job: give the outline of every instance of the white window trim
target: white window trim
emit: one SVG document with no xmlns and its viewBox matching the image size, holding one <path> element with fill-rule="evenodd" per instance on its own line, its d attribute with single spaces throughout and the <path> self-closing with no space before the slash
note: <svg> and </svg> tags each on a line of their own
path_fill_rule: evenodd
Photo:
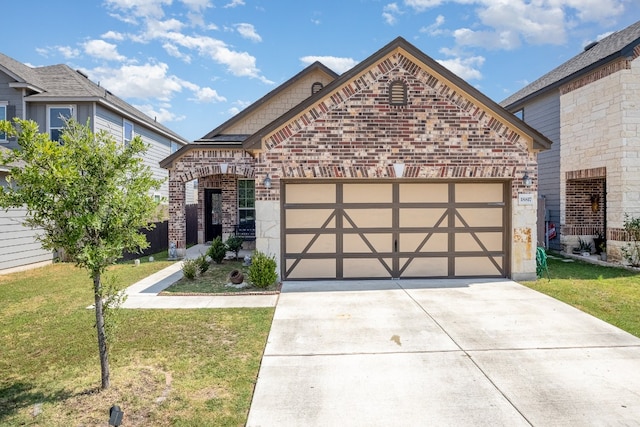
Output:
<svg viewBox="0 0 640 427">
<path fill-rule="evenodd" d="M 123 118 L 122 131 L 122 137 L 123 145 L 128 146 L 128 144 L 135 136 L 135 127 L 134 123 L 128 120 Z M 130 124 L 131 126 L 131 139 L 127 140 L 126 135 L 126 124 Z"/>
<path fill-rule="evenodd" d="M 7 120 L 6 113 L 7 115 L 8 101 L 0 101 L 0 106 L 3 106 L 4 108 L 5 113 L 4 117 L 1 117 L 0 115 L 0 120 Z M 3 144 L 7 143 L 9 142 L 7 136 L 5 132 L 4 137 L 0 136 L 0 143 Z"/>
<path fill-rule="evenodd" d="M 76 112 L 76 105 L 72 104 L 47 104 L 46 107 L 46 124 L 47 134 L 51 137 L 50 115 L 51 115 L 50 110 L 53 108 L 69 108 L 71 111 L 71 118 L 77 121 Z"/>
</svg>

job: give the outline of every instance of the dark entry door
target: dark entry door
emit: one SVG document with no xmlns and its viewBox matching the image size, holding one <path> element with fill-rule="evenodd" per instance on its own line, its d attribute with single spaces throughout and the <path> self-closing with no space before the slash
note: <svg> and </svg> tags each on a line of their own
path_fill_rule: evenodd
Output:
<svg viewBox="0 0 640 427">
<path fill-rule="evenodd" d="M 222 236 L 222 196 L 221 189 L 205 189 L 205 241 L 212 241 L 217 237 Z"/>
</svg>

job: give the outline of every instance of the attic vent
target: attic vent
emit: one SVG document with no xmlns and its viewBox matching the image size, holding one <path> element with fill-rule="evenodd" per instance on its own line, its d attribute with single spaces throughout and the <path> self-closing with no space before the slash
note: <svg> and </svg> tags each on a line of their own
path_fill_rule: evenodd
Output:
<svg viewBox="0 0 640 427">
<path fill-rule="evenodd" d="M 587 51 L 591 49 L 597 45 L 599 43 L 596 41 L 590 43 L 584 47 L 584 51 Z"/>
<path fill-rule="evenodd" d="M 407 104 L 407 88 L 404 82 L 399 80 L 395 80 L 389 84 L 389 101 L 390 105 L 395 106 L 402 106 Z"/>
<path fill-rule="evenodd" d="M 312 95 L 318 92 L 323 89 L 323 84 L 320 82 L 315 82 L 314 84 L 313 82 L 311 89 L 311 93 Z"/>
</svg>

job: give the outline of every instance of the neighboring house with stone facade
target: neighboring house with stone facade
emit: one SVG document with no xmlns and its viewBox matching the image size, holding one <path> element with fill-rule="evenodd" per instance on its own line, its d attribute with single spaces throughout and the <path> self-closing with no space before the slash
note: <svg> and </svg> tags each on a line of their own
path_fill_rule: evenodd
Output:
<svg viewBox="0 0 640 427">
<path fill-rule="evenodd" d="M 606 238 L 608 260 L 622 261 L 621 249 L 627 237 L 623 231 L 624 214 L 640 217 L 640 58 L 640 21 L 630 26 L 586 47 L 584 51 L 501 102 L 507 110 L 522 117 L 526 123 L 535 128 L 554 142 L 551 150 L 538 154 L 539 175 L 538 193 L 545 198 L 549 221 L 556 226 L 557 238 L 548 241 L 551 248 L 570 252 L 578 246 L 578 238 L 591 242 L 596 235 L 603 234 Z"/>
<path fill-rule="evenodd" d="M 536 278 L 536 153 L 550 148 L 551 142 L 402 38 L 398 38 L 340 77 L 316 62 L 198 141 L 183 147 L 160 163 L 169 170 L 170 211 L 169 238 L 183 254 L 185 249 L 185 188 L 197 178 L 199 195 L 199 242 L 253 228 L 256 249 L 276 257 L 281 279 L 321 279 L 449 277 L 510 277 L 518 280 Z M 532 181 L 522 180 L 527 171 Z"/>
<path fill-rule="evenodd" d="M 73 118 L 83 124 L 89 122 L 92 132 L 107 131 L 118 141 L 125 144 L 137 134 L 150 146 L 144 159 L 156 178 L 165 179 L 161 189 L 153 195 L 160 199 L 168 199 L 167 171 L 159 166 L 159 161 L 189 142 L 108 91 L 89 80 L 87 76 L 64 65 L 30 67 L 0 53 L 0 120 L 11 120 L 15 117 L 34 121 L 38 123 L 40 131 L 49 133 L 52 140 L 58 140 L 64 125 L 63 118 Z M 0 273 L 51 262 L 53 256 L 51 252 L 43 250 L 35 237 L 38 231 L 22 226 L 25 210 L 13 209 L 6 212 L 0 209 Z M 0 132 L 0 150 L 18 148 L 17 141 Z M 5 185 L 9 168 L 0 166 L 0 185 Z"/>
</svg>

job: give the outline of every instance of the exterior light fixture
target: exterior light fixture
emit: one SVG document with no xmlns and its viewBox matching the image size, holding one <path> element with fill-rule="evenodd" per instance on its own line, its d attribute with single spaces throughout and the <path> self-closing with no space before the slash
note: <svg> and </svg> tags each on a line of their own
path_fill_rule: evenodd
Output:
<svg viewBox="0 0 640 427">
<path fill-rule="evenodd" d="M 527 188 L 532 186 L 532 178 L 528 175 L 528 171 L 525 171 L 522 179 L 523 183 L 524 186 L 527 187 Z"/>
<path fill-rule="evenodd" d="M 265 188 L 270 189 L 272 184 L 272 181 L 269 175 L 270 174 L 267 174 L 263 182 Z"/>
<path fill-rule="evenodd" d="M 121 425 L 124 413 L 123 412 L 118 405 L 113 405 L 110 409 L 109 411 L 110 415 L 109 422 L 109 426 L 112 426 L 117 427 Z"/>
<path fill-rule="evenodd" d="M 222 174 L 226 174 L 228 170 L 228 163 L 221 163 L 220 166 L 220 170 Z"/>
<path fill-rule="evenodd" d="M 405 164 L 403 163 L 394 163 L 393 166 L 396 178 L 402 178 L 404 174 Z"/>
</svg>

